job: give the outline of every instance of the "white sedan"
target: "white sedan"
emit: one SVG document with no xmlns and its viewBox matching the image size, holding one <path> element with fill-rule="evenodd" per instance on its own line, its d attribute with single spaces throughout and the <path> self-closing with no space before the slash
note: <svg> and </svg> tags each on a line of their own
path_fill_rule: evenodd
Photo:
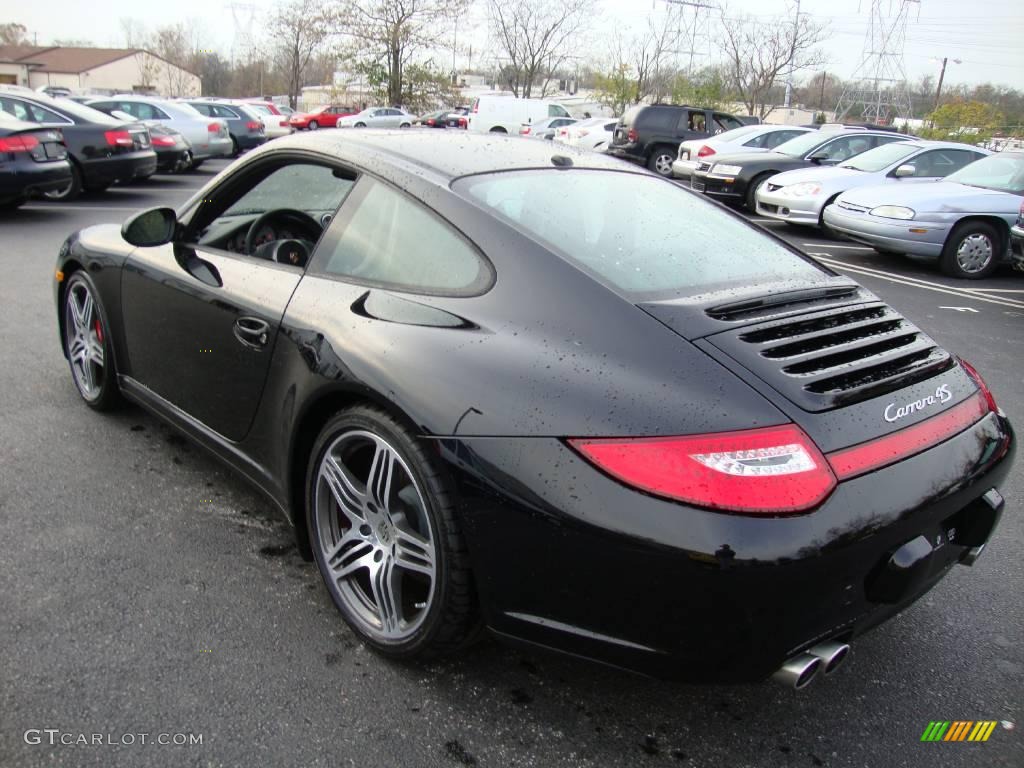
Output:
<svg viewBox="0 0 1024 768">
<path fill-rule="evenodd" d="M 400 108 L 371 107 L 356 114 L 339 119 L 337 123 L 337 128 L 346 128 L 350 127 L 359 128 L 367 127 L 376 128 L 410 128 L 416 117 Z"/>
<path fill-rule="evenodd" d="M 677 160 L 672 164 L 672 177 L 689 179 L 696 168 L 698 162 L 713 155 L 725 153 L 734 154 L 753 152 L 766 152 L 799 135 L 814 130 L 799 126 L 757 124 L 744 126 L 720 133 L 712 137 L 685 141 L 680 144 Z"/>
<path fill-rule="evenodd" d="M 585 119 L 560 129 L 554 136 L 554 141 L 583 149 L 588 149 L 603 152 L 611 141 L 615 127 L 618 122 L 619 118 L 615 117 L 608 118 L 598 117 Z"/>
</svg>

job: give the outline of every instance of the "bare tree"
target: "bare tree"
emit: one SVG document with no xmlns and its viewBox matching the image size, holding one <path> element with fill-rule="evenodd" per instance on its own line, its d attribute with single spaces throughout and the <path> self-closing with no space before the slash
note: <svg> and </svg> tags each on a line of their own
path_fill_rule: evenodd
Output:
<svg viewBox="0 0 1024 768">
<path fill-rule="evenodd" d="M 339 29 L 351 42 L 349 56 L 360 70 L 379 72 L 379 79 L 386 83 L 386 92 L 389 103 L 399 105 L 404 103 L 403 81 L 406 67 L 422 52 L 447 45 L 449 24 L 468 9 L 471 0 L 344 0 L 339 19 Z"/>
<path fill-rule="evenodd" d="M 288 0 L 278 7 L 271 20 L 270 27 L 271 34 L 277 42 L 277 57 L 281 68 L 286 74 L 289 102 L 293 109 L 297 106 L 298 97 L 305 82 L 305 76 L 311 60 L 321 50 L 331 33 L 334 22 L 333 9 L 318 0 Z"/>
<path fill-rule="evenodd" d="M 0 25 L 0 45 L 33 45 L 27 36 L 27 29 L 24 25 L 16 23 L 5 23 Z"/>
<path fill-rule="evenodd" d="M 730 17 L 723 11 L 722 36 L 722 51 L 727 62 L 732 83 L 751 116 L 755 114 L 763 118 L 771 108 L 767 96 L 783 72 L 789 72 L 791 67 L 794 73 L 823 64 L 826 58 L 818 46 L 826 36 L 827 26 L 811 20 L 807 15 L 801 15 L 795 24 L 791 21 L 782 19 L 767 21 L 747 16 Z"/>
<path fill-rule="evenodd" d="M 193 70 L 198 70 L 198 62 L 200 43 L 197 22 L 187 26 L 182 23 L 164 26 L 157 29 L 151 41 L 153 52 L 163 59 L 162 71 L 163 88 L 166 96 L 190 96 L 193 82 Z"/>
<path fill-rule="evenodd" d="M 578 38 L 587 28 L 593 13 L 593 3 L 588 0 L 488 0 L 488 6 L 492 35 L 514 74 L 511 85 L 514 95 L 529 98 L 538 77 L 543 75 L 542 92 L 546 92 L 551 73 L 562 67 L 575 51 Z"/>
</svg>

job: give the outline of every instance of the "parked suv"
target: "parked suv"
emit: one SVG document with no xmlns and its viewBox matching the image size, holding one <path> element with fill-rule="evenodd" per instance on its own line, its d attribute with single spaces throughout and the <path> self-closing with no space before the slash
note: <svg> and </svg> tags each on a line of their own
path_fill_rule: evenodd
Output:
<svg viewBox="0 0 1024 768">
<path fill-rule="evenodd" d="M 680 142 L 687 140 L 706 138 L 742 126 L 742 122 L 734 116 L 699 107 L 668 105 L 640 105 L 627 110 L 616 127 L 607 154 L 639 164 L 643 164 L 660 175 L 670 177 L 672 173 L 672 164 L 677 158 Z"/>
</svg>

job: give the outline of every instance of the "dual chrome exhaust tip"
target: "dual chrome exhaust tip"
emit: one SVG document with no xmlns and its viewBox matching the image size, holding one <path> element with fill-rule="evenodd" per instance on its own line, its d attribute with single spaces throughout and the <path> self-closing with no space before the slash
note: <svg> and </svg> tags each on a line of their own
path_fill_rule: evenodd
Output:
<svg viewBox="0 0 1024 768">
<path fill-rule="evenodd" d="M 810 684 L 819 674 L 828 675 L 835 671 L 843 662 L 849 653 L 851 647 L 844 643 L 828 641 L 816 645 L 804 652 L 788 660 L 772 675 L 772 679 L 784 686 L 799 690 Z"/>
</svg>

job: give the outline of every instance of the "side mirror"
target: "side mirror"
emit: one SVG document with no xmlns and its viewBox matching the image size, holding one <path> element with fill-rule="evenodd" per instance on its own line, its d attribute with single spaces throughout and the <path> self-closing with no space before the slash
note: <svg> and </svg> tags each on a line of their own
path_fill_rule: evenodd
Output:
<svg viewBox="0 0 1024 768">
<path fill-rule="evenodd" d="M 808 159 L 809 161 L 815 164 L 819 164 L 830 159 L 828 154 L 824 152 L 812 154 Z"/>
<path fill-rule="evenodd" d="M 893 174 L 895 178 L 902 178 L 914 176 L 917 170 L 915 166 L 911 164 L 903 164 L 896 168 Z"/>
<path fill-rule="evenodd" d="M 132 245 L 139 247 L 152 247 L 170 243 L 174 238 L 177 226 L 176 212 L 170 208 L 162 207 L 149 209 L 131 217 L 122 226 L 121 232 L 122 238 Z"/>
</svg>

